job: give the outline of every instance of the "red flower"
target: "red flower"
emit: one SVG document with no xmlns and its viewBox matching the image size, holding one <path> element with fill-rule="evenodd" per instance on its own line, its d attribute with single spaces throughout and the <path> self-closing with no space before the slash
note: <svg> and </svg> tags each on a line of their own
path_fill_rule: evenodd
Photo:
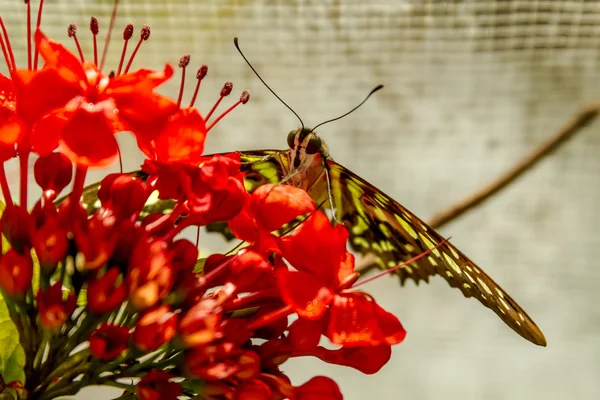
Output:
<svg viewBox="0 0 600 400">
<path fill-rule="evenodd" d="M 218 306 L 214 300 L 206 299 L 201 301 L 196 305 L 186 312 L 179 322 L 179 326 L 177 330 L 178 335 L 185 347 L 192 347 L 206 344 L 222 337 L 220 330 L 222 318 L 222 309 Z"/>
<path fill-rule="evenodd" d="M 96 273 L 88 280 L 87 294 L 87 308 L 95 314 L 106 314 L 118 308 L 125 300 L 127 296 L 127 287 L 124 282 L 117 283 L 120 277 L 120 272 L 118 268 L 112 267 L 102 274 Z"/>
<path fill-rule="evenodd" d="M 33 262 L 29 253 L 21 254 L 11 247 L 5 254 L 1 256 L 0 263 L 0 285 L 5 292 L 11 296 L 22 296 L 28 291 L 31 286 L 33 273 Z"/>
<path fill-rule="evenodd" d="M 152 307 L 167 296 L 173 284 L 173 272 L 167 256 L 167 246 L 165 242 L 159 240 L 155 241 L 140 240 L 132 251 L 132 255 L 129 264 L 129 268 L 126 279 L 129 289 L 129 298 L 132 306 L 138 310 L 142 310 Z"/>
<path fill-rule="evenodd" d="M 297 217 L 315 210 L 315 203 L 304 190 L 287 185 L 278 185 L 264 184 L 254 191 L 247 201 L 242 211 L 233 219 L 228 222 L 229 226 L 236 237 L 251 243 L 260 251 L 265 250 L 271 250 L 276 247 L 271 232 L 280 228 Z"/>
<path fill-rule="evenodd" d="M 232 343 L 221 343 L 217 345 L 201 346 L 193 349 L 187 352 L 185 358 L 184 363 L 186 370 L 189 375 L 200 379 L 211 380 L 222 380 L 234 376 L 239 379 L 248 379 L 257 374 L 260 368 L 260 359 L 257 354 L 252 351 L 239 349 Z"/>
<path fill-rule="evenodd" d="M 293 235 L 281 238 L 279 244 L 282 254 L 296 270 L 277 269 L 277 277 L 283 300 L 292 307 L 302 317 L 312 319 L 319 319 L 325 312 L 327 307 L 332 301 L 341 284 L 353 274 L 354 262 L 353 256 L 346 250 L 346 243 L 348 236 L 346 229 L 341 225 L 332 227 L 328 218 L 322 211 L 316 211 L 299 226 Z"/>
<path fill-rule="evenodd" d="M 166 305 L 147 310 L 139 317 L 132 336 L 133 342 L 137 348 L 145 352 L 150 352 L 155 350 L 172 339 L 176 332 L 177 326 L 177 315 L 170 311 L 170 307 Z"/>
<path fill-rule="evenodd" d="M 118 237 L 114 219 L 104 218 L 101 212 L 96 212 L 88 220 L 86 214 L 78 215 L 73 224 L 74 228 L 73 233 L 78 252 L 83 255 L 83 265 L 86 270 L 94 270 L 99 268 L 106 263 L 113 252 L 115 248 Z"/>
<path fill-rule="evenodd" d="M 155 138 L 167 122 L 168 117 L 177 111 L 177 105 L 169 99 L 153 92 L 154 88 L 168 80 L 173 75 L 173 69 L 168 64 L 162 72 L 144 70 L 108 78 L 90 61 L 80 62 L 78 58 L 60 44 L 49 39 L 39 30 L 35 32 L 35 42 L 41 56 L 47 63 L 41 72 L 17 71 L 17 99 L 24 98 L 29 102 L 24 104 L 18 103 L 17 111 L 26 120 L 37 120 L 53 108 L 53 113 L 45 118 L 32 132 L 32 144 L 35 151 L 42 155 L 50 152 L 60 144 L 64 152 L 79 165 L 99 166 L 109 164 L 117 155 L 117 142 L 112 134 L 124 130 L 130 130 L 142 141 L 146 142 Z M 55 100 L 52 104 L 47 104 L 47 99 L 38 93 L 52 93 Z M 33 101 L 37 96 L 39 101 Z"/>
<path fill-rule="evenodd" d="M 175 400 L 183 393 L 181 385 L 175 382 L 169 380 L 176 377 L 164 371 L 152 370 L 139 381 L 136 388 L 136 394 L 140 400 Z"/>
<path fill-rule="evenodd" d="M 76 306 L 76 297 L 73 292 L 69 292 L 66 298 L 64 298 L 61 281 L 57 281 L 45 291 L 41 290 L 37 293 L 36 298 L 38 305 L 39 316 L 42 324 L 45 328 L 52 329 L 61 327 L 67 319 L 69 319 Z"/>
<path fill-rule="evenodd" d="M 135 178 L 128 174 L 120 174 L 116 173 L 107 175 L 101 182 L 100 188 L 98 192 L 98 199 L 101 201 L 103 209 L 108 210 L 112 213 L 118 222 L 138 214 L 142 211 L 149 194 L 146 183 L 141 180 Z"/>
<path fill-rule="evenodd" d="M 240 156 L 238 152 L 224 155 L 216 155 L 204 160 L 196 171 L 188 185 L 184 186 L 188 200 L 187 204 L 190 210 L 190 224 L 203 226 L 213 222 L 226 221 L 236 216 L 241 210 L 247 195 L 243 182 L 244 175 L 240 171 Z"/>
<path fill-rule="evenodd" d="M 156 138 L 147 143 L 137 142 L 141 149 L 147 156 L 151 160 L 167 164 L 180 163 L 196 166 L 200 164 L 202 160 L 202 154 L 204 150 L 204 144 L 207 132 L 205 120 L 200 114 L 198 110 L 192 107 L 180 109 L 170 117 L 162 132 L 159 133 Z"/>
<path fill-rule="evenodd" d="M 110 324 L 103 324 L 90 333 L 89 339 L 90 353 L 101 360 L 111 360 L 116 358 L 121 355 L 122 352 L 126 350 L 129 338 L 129 328 Z"/>
</svg>

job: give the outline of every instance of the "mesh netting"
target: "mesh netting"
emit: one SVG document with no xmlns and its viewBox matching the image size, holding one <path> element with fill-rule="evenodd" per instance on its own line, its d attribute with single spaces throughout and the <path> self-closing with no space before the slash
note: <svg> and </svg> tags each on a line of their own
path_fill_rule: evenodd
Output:
<svg viewBox="0 0 600 400">
<path fill-rule="evenodd" d="M 131 20 L 138 30 L 144 22 L 152 25 L 152 36 L 142 47 L 134 66 L 159 68 L 166 62 L 176 63 L 182 54 L 192 54 L 192 65 L 209 64 L 209 77 L 203 84 L 199 106 L 206 113 L 225 79 L 234 81 L 235 94 L 247 87 L 254 93 L 250 103 L 219 123 L 209 138 L 208 151 L 285 147 L 286 134 L 299 123 L 256 79 L 233 47 L 232 38 L 238 35 L 243 50 L 270 85 L 311 125 L 348 111 L 378 82 L 387 87 L 353 115 L 319 130 L 336 160 L 371 181 L 424 219 L 497 176 L 554 131 L 585 102 L 600 97 L 600 1 L 382 1 L 339 0 L 329 1 L 122 1 L 107 64 L 108 69 L 117 67 L 122 27 Z M 528 311 L 548 337 L 549 349 L 536 348 L 518 337 L 476 301 L 464 299 L 439 279 L 418 288 L 411 284 L 401 291 L 394 280 L 382 280 L 370 286 L 385 307 L 400 317 L 408 331 L 407 341 L 396 349 L 392 361 L 377 376 L 369 377 L 340 368 L 324 367 L 317 372 L 336 377 L 347 398 L 469 399 L 594 398 L 600 391 L 599 294 L 600 224 L 600 128 L 597 122 L 499 196 L 442 230 L 460 248 L 494 277 Z M 99 17 L 104 36 L 113 1 L 46 0 L 43 28 L 50 36 L 65 39 L 67 24 L 77 22 L 85 54 L 91 55 L 91 38 L 86 28 L 91 14 Z M 25 66 L 24 9 L 22 0 L 1 0 L 0 12 L 9 28 L 18 61 Z M 315 362 L 301 360 L 289 364 L 287 371 L 298 383 L 315 374 Z M 141 159 L 130 140 L 124 139 L 127 169 L 136 169 Z M 174 81 L 164 89 L 175 96 L 178 84 Z M 105 398 L 106 393 L 91 391 L 88 397 Z"/>
</svg>

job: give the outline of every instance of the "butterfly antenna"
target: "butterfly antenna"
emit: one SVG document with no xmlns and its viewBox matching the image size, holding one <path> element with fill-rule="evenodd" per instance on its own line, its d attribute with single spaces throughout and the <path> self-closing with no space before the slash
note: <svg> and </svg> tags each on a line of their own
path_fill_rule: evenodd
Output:
<svg viewBox="0 0 600 400">
<path fill-rule="evenodd" d="M 234 39 L 234 44 L 236 48 L 248 65 L 258 78 L 271 93 L 284 105 L 297 117 L 301 124 L 304 130 L 304 124 L 302 120 L 298 114 L 284 101 L 276 94 L 262 78 L 248 60 L 242 52 L 239 46 L 237 36 Z"/>
<path fill-rule="evenodd" d="M 320 123 L 313 128 L 311 132 L 315 131 L 316 129 L 317 128 L 325 124 L 341 119 L 350 114 L 356 110 L 364 104 L 369 98 L 372 95 L 377 91 L 385 87 L 381 84 L 371 90 L 368 95 L 364 98 L 364 100 L 352 109 L 344 114 L 338 117 Z"/>
</svg>

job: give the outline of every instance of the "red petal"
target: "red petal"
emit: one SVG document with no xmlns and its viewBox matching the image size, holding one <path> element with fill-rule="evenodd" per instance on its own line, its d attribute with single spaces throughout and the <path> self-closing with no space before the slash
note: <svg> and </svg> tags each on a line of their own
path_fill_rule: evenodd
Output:
<svg viewBox="0 0 600 400">
<path fill-rule="evenodd" d="M 167 64 L 162 72 L 148 69 L 141 69 L 130 73 L 119 75 L 113 78 L 106 92 L 110 96 L 122 93 L 124 88 L 127 92 L 132 85 L 137 85 L 141 88 L 153 89 L 165 82 L 173 76 L 174 72 L 173 67 Z"/>
<path fill-rule="evenodd" d="M 325 313 L 327 306 L 333 298 L 334 294 L 329 288 L 324 286 L 310 274 L 299 271 L 293 271 L 282 269 L 277 269 L 276 275 L 282 298 L 287 304 L 292 306 L 299 316 L 309 319 L 318 319 Z"/>
<path fill-rule="evenodd" d="M 280 241 L 280 247 L 283 255 L 295 268 L 312 274 L 331 287 L 337 286 L 337 280 L 342 264 L 347 258 L 346 242 L 348 234 L 344 227 L 340 225 L 333 228 L 328 218 L 322 211 L 316 211 L 298 227 L 293 235 L 284 237 Z"/>
<path fill-rule="evenodd" d="M 191 108 L 181 109 L 169 119 L 169 122 L 157 138 L 155 138 L 152 144 L 152 153 L 145 152 L 149 158 L 164 162 L 181 162 L 196 165 L 200 164 L 200 162 L 204 148 L 204 143 L 206 136 L 206 127 L 205 122 L 198 110 Z"/>
<path fill-rule="evenodd" d="M 245 205 L 237 216 L 227 222 L 233 234 L 239 239 L 249 242 L 253 242 L 257 239 L 258 231 L 254 221 L 251 217 L 246 206 Z"/>
<path fill-rule="evenodd" d="M 34 151 L 41 156 L 47 155 L 54 151 L 59 146 L 61 135 L 67 122 L 68 122 L 64 114 L 52 113 L 37 120 L 32 129 L 30 141 L 33 151 Z"/>
<path fill-rule="evenodd" d="M 315 203 L 304 190 L 288 185 L 277 185 L 267 184 L 261 186 L 255 190 L 251 197 L 249 205 L 250 212 L 254 215 L 255 219 L 260 227 L 270 232 L 280 228 L 284 224 L 289 222 L 298 216 L 315 210 Z"/>
<path fill-rule="evenodd" d="M 15 90 L 13 82 L 11 79 L 0 73 L 0 109 L 5 109 L 13 113 L 15 112 L 16 103 Z"/>
<path fill-rule="evenodd" d="M 288 338 L 293 346 L 293 351 L 301 353 L 309 353 L 314 351 L 318 346 L 323 330 L 321 320 L 317 321 L 300 318 L 289 327 L 289 333 Z"/>
<path fill-rule="evenodd" d="M 322 347 L 318 347 L 315 356 L 328 363 L 346 366 L 353 368 L 365 374 L 373 374 L 379 371 L 389 360 L 391 356 L 391 348 L 388 344 L 370 347 L 354 347 L 350 348 L 346 347 L 336 350 L 330 350 Z"/>
<path fill-rule="evenodd" d="M 40 55 L 46 62 L 45 68 L 50 68 L 59 70 L 61 78 L 68 82 L 74 83 L 78 83 L 82 81 L 86 81 L 86 76 L 80 60 L 76 55 L 68 50 L 61 44 L 50 39 L 38 29 L 35 33 L 35 43 Z"/>
<path fill-rule="evenodd" d="M 69 157 L 77 164 L 91 166 L 104 166 L 109 164 L 114 160 L 118 153 L 117 141 L 114 137 L 111 123 L 106 117 L 105 104 L 90 105 L 83 103 L 73 112 L 64 128 L 61 141 L 64 152 Z"/>
<path fill-rule="evenodd" d="M 407 334 L 396 317 L 379 307 L 373 299 L 364 292 L 353 292 L 336 295 L 330 308 L 330 323 L 326 335 L 333 343 L 348 346 L 376 346 L 382 344 L 396 344 L 401 342 Z"/>
<path fill-rule="evenodd" d="M 344 398 L 337 384 L 330 378 L 322 376 L 318 376 L 311 379 L 302 385 L 296 388 L 295 392 L 297 400 L 340 400 Z"/>
</svg>

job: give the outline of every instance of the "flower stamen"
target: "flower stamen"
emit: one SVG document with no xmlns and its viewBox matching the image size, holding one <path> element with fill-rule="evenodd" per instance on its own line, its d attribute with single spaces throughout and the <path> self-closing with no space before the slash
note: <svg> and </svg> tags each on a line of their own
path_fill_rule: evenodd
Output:
<svg viewBox="0 0 600 400">
<path fill-rule="evenodd" d="M 36 30 L 40 29 L 41 23 L 43 6 L 44 4 L 44 0 L 40 0 L 39 6 L 38 8 L 38 12 L 36 24 Z M 37 70 L 38 66 L 39 52 L 39 50 L 36 45 L 34 52 L 34 61 L 33 66 L 34 70 Z"/>
<path fill-rule="evenodd" d="M 231 92 L 233 88 L 233 83 L 229 81 L 224 84 L 224 85 L 220 92 L 220 96 L 218 100 L 215 103 L 209 112 L 206 117 L 206 121 L 208 121 L 224 97 L 228 96 Z"/>
<path fill-rule="evenodd" d="M 185 83 L 186 68 L 189 64 L 190 60 L 190 55 L 185 55 L 180 59 L 179 63 L 179 67 L 182 68 L 182 73 L 180 87 L 179 93 L 177 101 L 178 108 L 181 104 Z"/>
<path fill-rule="evenodd" d="M 4 23 L 2 17 L 0 17 L 0 29 L 2 30 L 2 34 L 4 38 L 4 40 L 2 43 L 3 52 L 7 61 L 7 65 L 9 66 L 9 71 L 14 71 L 16 68 L 16 64 L 12 47 L 9 36 Z M 8 53 L 8 58 L 6 54 L 6 53 Z M 6 46 L 6 51 L 5 49 Z"/>
<path fill-rule="evenodd" d="M 192 98 L 190 102 L 189 107 L 193 107 L 194 104 L 198 93 L 200 88 L 201 82 L 207 74 L 208 70 L 208 66 L 204 64 L 200 68 L 197 72 L 196 76 L 197 82 Z"/>
<path fill-rule="evenodd" d="M 245 104 L 249 101 L 250 97 L 250 93 L 248 90 L 244 90 L 241 95 L 238 101 L 231 106 L 220 115 L 211 123 L 209 124 L 207 128 L 207 132 L 211 130 L 210 129 L 226 115 L 234 109 L 239 105 L 241 104 Z"/>
<path fill-rule="evenodd" d="M 123 38 L 124 42 L 121 56 L 117 72 L 116 76 L 121 74 L 123 64 L 127 49 L 128 43 L 128 42 L 131 38 L 133 36 L 134 28 L 133 24 L 129 23 L 130 24 L 127 24 L 123 32 Z"/>
<path fill-rule="evenodd" d="M 99 32 L 99 26 L 98 19 L 95 17 L 91 17 L 90 25 L 90 29 L 92 33 L 93 37 L 93 55 L 94 63 L 98 66 L 97 36 Z"/>
<path fill-rule="evenodd" d="M 3 196 L 7 207 L 12 207 L 13 205 L 12 197 L 10 191 L 10 187 L 9 187 L 7 179 L 5 170 L 4 163 L 0 163 L 0 188 L 1 186 Z"/>
<path fill-rule="evenodd" d="M 80 57 L 81 62 L 83 63 L 84 61 L 84 56 L 80 44 L 76 35 L 77 28 L 75 24 L 70 24 L 67 31 L 68 35 L 68 37 L 72 37 L 74 41 Z"/>
<path fill-rule="evenodd" d="M 124 73 L 128 73 L 130 67 L 143 41 L 147 41 L 150 36 L 151 31 L 149 25 L 144 25 L 141 30 L 141 33 L 140 38 L 131 56 L 125 69 Z"/>
<path fill-rule="evenodd" d="M 27 51 L 28 65 L 28 69 L 31 70 L 32 68 L 32 54 L 31 31 L 31 7 L 30 0 L 25 0 L 25 3 L 27 7 L 27 29 L 26 27 L 27 33 Z"/>
</svg>

